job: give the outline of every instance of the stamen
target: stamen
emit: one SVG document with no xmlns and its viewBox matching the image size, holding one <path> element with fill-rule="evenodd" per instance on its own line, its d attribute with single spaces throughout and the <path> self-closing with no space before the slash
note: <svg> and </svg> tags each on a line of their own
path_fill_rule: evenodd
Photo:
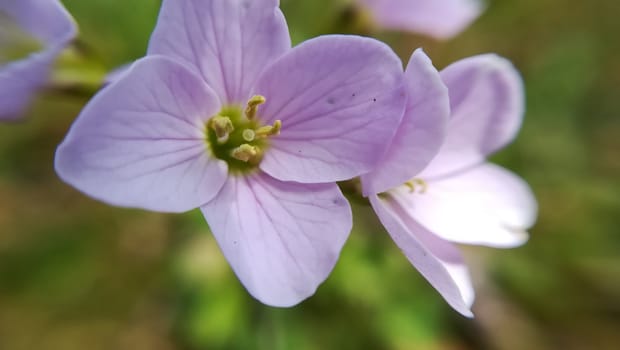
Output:
<svg viewBox="0 0 620 350">
<path fill-rule="evenodd" d="M 262 138 L 279 134 L 281 129 L 282 124 L 281 120 L 276 120 L 272 126 L 269 125 L 260 127 L 256 130 L 256 134 L 258 137 L 262 137 Z"/>
<path fill-rule="evenodd" d="M 414 183 L 418 184 L 421 188 L 422 189 L 418 192 L 421 194 L 423 194 L 427 192 L 428 186 L 426 182 L 422 179 L 418 178 L 414 178 L 413 181 Z"/>
<path fill-rule="evenodd" d="M 410 193 L 414 193 L 415 191 L 415 186 L 413 182 L 412 181 L 408 181 L 403 184 L 408 187 Z"/>
<path fill-rule="evenodd" d="M 255 117 L 257 112 L 258 106 L 265 103 L 266 101 L 265 97 L 264 97 L 260 95 L 256 95 L 249 99 L 247 106 L 245 110 L 245 114 L 248 119 L 251 120 Z"/>
<path fill-rule="evenodd" d="M 418 192 L 419 194 L 423 194 L 427 192 L 428 187 L 427 183 L 422 179 L 418 178 L 415 178 L 411 180 L 404 183 L 404 185 L 408 187 L 410 191 L 408 192 L 412 193 L 416 192 L 416 185 L 421 187 L 419 191 Z"/>
<path fill-rule="evenodd" d="M 226 143 L 229 139 L 230 133 L 234 131 L 234 127 L 230 118 L 226 116 L 215 116 L 209 120 L 209 127 L 214 130 L 217 137 L 218 144 Z"/>
<path fill-rule="evenodd" d="M 270 144 L 269 138 L 281 133 L 282 124 L 281 120 L 270 120 L 271 124 L 267 126 L 257 108 L 267 100 L 262 96 L 257 95 L 248 100 L 246 111 L 239 105 L 223 106 L 221 111 L 209 118 L 205 126 L 205 139 L 208 149 L 215 158 L 225 161 L 228 165 L 229 172 L 235 174 L 246 174 L 256 170 Z"/>
<path fill-rule="evenodd" d="M 243 144 L 238 147 L 232 150 L 231 155 L 234 158 L 241 161 L 246 162 L 256 158 L 259 154 L 259 151 L 257 147 L 247 144 Z"/>
</svg>

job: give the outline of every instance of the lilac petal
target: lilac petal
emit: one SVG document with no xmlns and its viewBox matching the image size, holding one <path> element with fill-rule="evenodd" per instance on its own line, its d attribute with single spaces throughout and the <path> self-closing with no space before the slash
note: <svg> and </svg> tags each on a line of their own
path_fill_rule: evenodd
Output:
<svg viewBox="0 0 620 350">
<path fill-rule="evenodd" d="M 10 63 L 0 67 L 0 120 L 11 120 L 19 118 L 30 101 L 35 91 L 44 84 L 48 77 L 50 66 L 60 51 L 76 34 L 77 29 L 73 20 L 61 4 L 55 0 L 42 1 L 30 0 L 9 0 L 0 2 L 0 21 L 11 21 L 7 26 L 17 25 L 19 29 L 41 41 L 44 49 L 21 60 Z"/>
<path fill-rule="evenodd" d="M 315 38 L 296 47 L 276 62 L 259 78 L 255 93 L 265 96 L 267 101 L 259 110 L 259 116 L 264 123 L 271 123 L 278 119 L 282 121 L 281 133 L 271 140 L 272 147 L 267 151 L 260 168 L 279 180 L 307 183 L 330 182 L 349 179 L 371 170 L 381 158 L 395 133 L 403 113 L 406 100 L 403 82 L 402 64 L 390 48 L 376 40 L 362 37 L 333 35 Z"/>
<path fill-rule="evenodd" d="M 222 104 L 245 104 L 250 96 L 250 89 L 266 66 L 290 48 L 290 40 L 284 16 L 278 8 L 279 1 L 275 0 L 164 0 L 157 25 L 150 41 L 149 54 L 162 54 L 177 59 L 197 70 L 220 98 Z"/>
<path fill-rule="evenodd" d="M 104 82 L 102 82 L 106 85 L 110 84 L 118 80 L 125 75 L 125 73 L 129 72 L 131 67 L 132 63 L 127 63 L 112 69 L 104 78 Z"/>
<path fill-rule="evenodd" d="M 405 73 L 408 96 L 407 108 L 398 130 L 385 156 L 373 172 L 362 176 L 363 191 L 365 195 L 383 192 L 400 185 L 411 179 L 427 165 L 437 153 L 442 143 L 447 122 L 450 113 L 448 92 L 431 61 L 422 50 L 418 48 L 411 57 Z"/>
<path fill-rule="evenodd" d="M 32 55 L 26 59 L 10 63 L 6 66 L 0 67 L 0 120 L 4 121 L 15 120 L 22 117 L 24 111 L 37 89 L 44 84 L 48 77 L 49 69 L 56 55 L 55 52 L 48 51 L 46 52 Z"/>
<path fill-rule="evenodd" d="M 320 283 L 324 281 L 333 268 L 352 225 L 352 214 L 348 203 L 335 184 L 325 184 L 313 185 L 281 182 L 261 172 L 245 177 L 231 177 L 215 199 L 201 208 L 222 250 L 238 277 L 247 289 L 255 298 L 268 305 L 285 307 L 294 305 L 313 294 Z"/>
<path fill-rule="evenodd" d="M 484 7 L 479 0 L 358 0 L 370 9 L 375 20 L 379 26 L 387 29 L 411 31 L 428 35 L 440 39 L 447 39 L 457 35 L 467 27 L 482 13 Z"/>
<path fill-rule="evenodd" d="M 3 13 L 7 15 L 26 31 L 44 43 L 46 47 L 51 47 L 65 44 L 75 36 L 77 32 L 76 24 L 70 15 L 58 0 L 4 0 L 0 2 L 0 15 Z"/>
<path fill-rule="evenodd" d="M 458 249 L 448 242 L 442 240 L 426 230 L 407 215 L 392 198 L 381 199 L 375 195 L 370 195 L 369 199 L 380 220 L 394 241 L 404 253 L 408 259 L 414 266 L 456 311 L 468 317 L 473 317 L 470 308 L 474 300 L 474 291 L 465 265 Z"/>
<path fill-rule="evenodd" d="M 524 92 L 522 80 L 519 74 L 509 61 L 494 54 L 486 54 L 463 59 L 447 67 L 440 73 L 442 78 L 448 87 L 451 103 L 451 116 L 445 141 L 438 155 L 424 172 L 424 176 L 441 176 L 483 162 L 486 156 L 502 148 L 514 139 L 521 125 L 524 112 Z"/>
<path fill-rule="evenodd" d="M 420 224 L 444 239 L 459 243 L 476 244 L 502 248 L 518 246 L 526 242 L 528 238 L 527 229 L 534 225 L 537 213 L 537 204 L 535 198 L 528 185 L 521 179 L 506 169 L 487 163 L 447 178 L 427 179 L 427 189 L 425 193 L 412 193 L 404 187 L 393 190 L 395 197 Z"/>
<path fill-rule="evenodd" d="M 114 205 L 133 207 L 169 212 L 183 212 L 197 207 L 212 199 L 223 185 L 227 176 L 227 168 L 224 162 L 211 158 L 205 142 L 205 121 L 220 109 L 216 96 L 200 78 L 181 65 L 162 57 L 152 56 L 137 61 L 126 74 L 96 95 L 86 107 L 71 128 L 66 138 L 56 152 L 56 171 L 62 179 L 90 196 Z"/>
</svg>

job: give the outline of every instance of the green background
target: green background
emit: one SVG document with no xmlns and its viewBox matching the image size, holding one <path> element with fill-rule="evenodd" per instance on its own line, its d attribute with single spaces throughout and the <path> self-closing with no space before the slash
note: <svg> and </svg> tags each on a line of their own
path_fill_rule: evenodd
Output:
<svg viewBox="0 0 620 350">
<path fill-rule="evenodd" d="M 104 72 L 143 55 L 159 9 L 158 0 L 64 0 L 80 25 L 82 50 L 74 65 L 60 67 L 54 78 L 65 88 L 45 89 L 33 103 L 24 122 L 0 125 L 0 349 L 82 350 L 94 349 L 617 349 L 620 339 L 620 26 L 620 3 L 616 0 L 567 1 L 557 0 L 488 1 L 488 10 L 468 30 L 450 41 L 439 42 L 419 36 L 392 32 L 379 34 L 404 60 L 421 45 L 440 69 L 458 58 L 493 51 L 511 59 L 524 75 L 527 92 L 527 114 L 519 138 L 492 159 L 521 175 L 531 184 L 540 204 L 539 219 L 526 246 L 510 250 L 464 247 L 477 290 L 474 321 L 455 313 L 409 264 L 365 205 L 356 205 L 354 230 L 332 275 L 311 298 L 294 308 L 279 309 L 262 306 L 246 293 L 222 256 L 199 210 L 177 216 L 111 207 L 80 194 L 57 178 L 53 169 L 54 150 L 93 91 L 70 85 L 77 78 L 96 80 Z M 340 7 L 335 0 L 281 0 L 295 43 L 334 30 Z"/>
</svg>

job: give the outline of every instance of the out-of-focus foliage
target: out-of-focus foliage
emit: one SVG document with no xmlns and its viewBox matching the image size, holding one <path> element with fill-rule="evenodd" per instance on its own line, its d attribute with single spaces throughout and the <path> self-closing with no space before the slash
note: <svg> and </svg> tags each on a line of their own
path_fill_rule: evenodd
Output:
<svg viewBox="0 0 620 350">
<path fill-rule="evenodd" d="M 484 52 L 496 52 L 513 60 L 525 77 L 529 107 L 523 129 L 515 143 L 493 158 L 528 180 L 540 201 L 540 216 L 529 243 L 520 249 L 504 251 L 473 247 L 466 250 L 478 290 L 475 321 L 466 320 L 450 309 L 403 257 L 365 205 L 355 205 L 355 228 L 332 275 L 311 299 L 292 309 L 276 309 L 260 305 L 245 292 L 222 256 L 200 213 L 168 215 L 116 208 L 89 199 L 58 180 L 53 171 L 53 151 L 92 92 L 71 85 L 75 74 L 91 74 L 94 81 L 106 71 L 143 55 L 160 6 L 157 0 L 64 0 L 82 29 L 77 51 L 64 57 L 54 78 L 65 88 L 45 90 L 32 106 L 26 122 L 0 126 L 0 350 L 155 349 L 616 349 L 620 341 L 620 180 L 620 24 L 620 4 L 615 0 L 571 2 L 556 0 L 489 1 L 488 11 L 467 31 L 449 42 L 437 42 L 418 36 L 396 33 L 379 34 L 405 59 L 417 47 L 422 45 L 440 69 L 456 59 Z M 347 21 L 338 2 L 327 0 L 281 0 L 294 42 L 333 31 Z"/>
</svg>

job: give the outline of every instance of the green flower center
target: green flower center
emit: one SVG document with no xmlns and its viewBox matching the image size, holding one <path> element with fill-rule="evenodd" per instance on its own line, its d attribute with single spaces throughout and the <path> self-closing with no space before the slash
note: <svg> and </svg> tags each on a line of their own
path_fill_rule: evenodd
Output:
<svg viewBox="0 0 620 350">
<path fill-rule="evenodd" d="M 208 147 L 214 157 L 225 161 L 228 165 L 230 174 L 247 174 L 257 169 L 265 151 L 269 146 L 269 138 L 279 134 L 281 127 L 281 121 L 276 120 L 273 125 L 262 125 L 257 117 L 258 106 L 265 102 L 265 97 L 256 95 L 250 99 L 244 111 L 238 106 L 225 106 L 215 115 L 210 118 L 206 125 L 205 139 Z"/>
<path fill-rule="evenodd" d="M 21 59 L 28 57 L 31 54 L 39 51 L 43 48 L 43 44 L 36 38 L 22 29 L 9 15 L 4 12 L 0 11 L 0 66 Z"/>
</svg>

